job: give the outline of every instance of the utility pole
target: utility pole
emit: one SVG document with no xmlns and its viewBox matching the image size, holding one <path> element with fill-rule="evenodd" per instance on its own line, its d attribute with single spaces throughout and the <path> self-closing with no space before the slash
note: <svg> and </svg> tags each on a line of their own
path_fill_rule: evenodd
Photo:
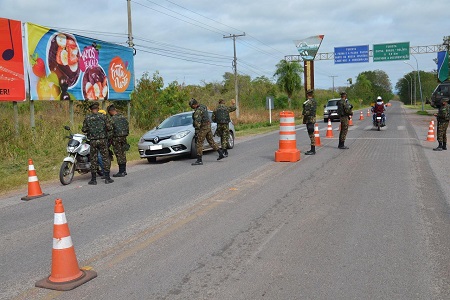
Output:
<svg viewBox="0 0 450 300">
<path fill-rule="evenodd" d="M 234 70 L 235 82 L 235 92 L 236 110 L 236 117 L 239 118 L 239 108 L 238 95 L 239 91 L 238 86 L 237 67 L 236 47 L 235 45 L 236 37 L 245 36 L 245 31 L 244 33 L 239 35 L 231 34 L 228 36 L 223 36 L 223 38 L 231 38 L 233 39 L 234 55 L 233 66 Z"/>
<path fill-rule="evenodd" d="M 127 42 L 130 48 L 133 48 L 134 52 L 134 56 L 136 53 L 134 47 L 132 32 L 132 28 L 131 11 L 131 0 L 127 0 L 127 6 L 128 26 L 128 40 Z M 127 117 L 129 123 L 131 119 L 131 101 L 132 100 L 128 101 L 127 110 Z M 133 72 L 134 74 L 134 69 Z"/>
<path fill-rule="evenodd" d="M 328 76 L 332 78 L 332 90 L 334 94 L 335 91 L 334 78 L 339 76 L 335 75 L 330 75 L 332 76 Z"/>
</svg>

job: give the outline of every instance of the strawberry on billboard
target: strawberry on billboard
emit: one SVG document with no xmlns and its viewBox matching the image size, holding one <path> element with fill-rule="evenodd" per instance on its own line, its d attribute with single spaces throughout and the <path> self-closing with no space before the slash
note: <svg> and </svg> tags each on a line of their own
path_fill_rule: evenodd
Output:
<svg viewBox="0 0 450 300">
<path fill-rule="evenodd" d="M 130 100 L 130 93 L 134 89 L 133 56 L 133 49 L 118 45 L 86 37 L 59 31 L 30 23 L 26 23 L 26 30 L 28 66 L 30 82 L 30 94 L 32 100 Z"/>
<path fill-rule="evenodd" d="M 22 23 L 19 21 L 2 18 L 0 18 L 0 87 L 0 101 L 25 101 L 24 63 L 23 59 L 22 36 Z"/>
</svg>

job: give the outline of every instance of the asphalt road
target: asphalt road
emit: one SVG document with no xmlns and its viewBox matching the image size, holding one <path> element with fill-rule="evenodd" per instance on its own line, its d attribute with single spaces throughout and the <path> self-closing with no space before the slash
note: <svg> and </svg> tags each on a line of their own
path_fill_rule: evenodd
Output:
<svg viewBox="0 0 450 300">
<path fill-rule="evenodd" d="M 77 176 L 72 184 L 63 187 L 58 183 L 44 184 L 41 189 L 51 195 L 26 202 L 19 199 L 27 193 L 9 195 L 0 199 L 0 299 L 324 299 L 449 299 L 450 222 L 448 172 L 450 151 L 435 152 L 431 150 L 438 144 L 426 141 L 430 117 L 419 116 L 401 107 L 400 103 L 394 102 L 387 112 L 387 126 L 379 132 L 373 129 L 365 111 L 361 121 L 357 110 L 347 138 L 348 151 L 337 149 L 338 123 L 333 123 L 334 138 L 325 138 L 327 124 L 319 122 L 322 145 L 315 156 L 303 155 L 309 148 L 309 141 L 304 126 L 298 126 L 297 147 L 302 152 L 300 161 L 295 163 L 274 163 L 274 153 L 278 148 L 278 132 L 238 139 L 228 158 L 216 162 L 217 154 L 212 152 L 204 155 L 204 166 L 190 166 L 193 160 L 184 158 L 160 160 L 153 165 L 144 160 L 132 164 L 127 171 L 129 175 L 108 185 L 87 186 L 88 176 Z M 50 275 L 54 201 L 57 197 L 62 199 L 80 267 L 89 266 L 98 272 L 98 277 L 71 291 L 61 292 L 34 287 L 34 282 Z"/>
</svg>

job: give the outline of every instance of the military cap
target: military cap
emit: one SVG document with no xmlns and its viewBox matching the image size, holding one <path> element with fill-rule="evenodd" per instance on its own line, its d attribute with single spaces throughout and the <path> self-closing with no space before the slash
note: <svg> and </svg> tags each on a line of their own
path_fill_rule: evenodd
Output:
<svg viewBox="0 0 450 300">
<path fill-rule="evenodd" d="M 312 89 L 308 89 L 306 93 L 307 94 L 313 94 L 314 92 L 314 90 Z"/>
<path fill-rule="evenodd" d="M 348 94 L 344 91 L 340 92 L 341 97 L 342 95 L 346 95 Z"/>
<path fill-rule="evenodd" d="M 449 102 L 449 98 L 442 98 L 442 102 L 447 102 L 448 103 Z"/>
<path fill-rule="evenodd" d="M 189 102 L 189 106 L 192 107 L 194 105 L 198 104 L 198 101 L 196 99 L 192 98 Z"/>
<path fill-rule="evenodd" d="M 115 110 L 115 106 L 112 104 L 108 106 L 107 109 L 108 112 L 114 110 Z"/>
<path fill-rule="evenodd" d="M 91 104 L 90 104 L 89 108 L 92 110 L 93 109 L 98 109 L 99 108 L 99 104 L 95 102 Z"/>
</svg>

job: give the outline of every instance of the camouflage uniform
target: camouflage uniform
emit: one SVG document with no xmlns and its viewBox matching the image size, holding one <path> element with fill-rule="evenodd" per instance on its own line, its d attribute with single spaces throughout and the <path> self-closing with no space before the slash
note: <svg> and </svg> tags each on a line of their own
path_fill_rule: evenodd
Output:
<svg viewBox="0 0 450 300">
<path fill-rule="evenodd" d="M 303 104 L 303 109 L 302 113 L 303 117 L 303 124 L 306 124 L 307 131 L 311 142 L 311 146 L 315 146 L 314 126 L 316 122 L 316 115 L 317 103 L 315 99 L 313 98 L 308 98 Z"/>
<path fill-rule="evenodd" d="M 108 149 L 108 145 L 107 141 L 112 137 L 112 132 L 113 128 L 110 120 L 105 115 L 97 113 L 92 113 L 87 115 L 83 123 L 82 132 L 86 133 L 87 137 L 90 141 L 90 157 L 92 180 L 90 181 L 95 181 L 95 176 L 98 166 L 98 152 L 101 154 L 104 166 L 105 178 L 108 179 L 110 170 L 111 163 L 109 154 Z"/>
<path fill-rule="evenodd" d="M 347 149 L 349 148 L 344 145 L 348 131 L 349 121 L 350 116 L 353 115 L 352 109 L 353 107 L 348 101 L 348 99 L 344 98 L 340 97 L 342 98 L 338 101 L 338 107 L 337 112 L 340 117 L 341 127 L 340 133 L 339 136 L 339 144 L 338 148 L 343 149 Z"/>
<path fill-rule="evenodd" d="M 203 145 L 205 138 L 211 147 L 216 151 L 219 149 L 218 145 L 214 142 L 213 135 L 211 129 L 211 125 L 208 114 L 207 107 L 200 103 L 193 113 L 193 125 L 195 129 L 195 133 L 197 138 L 196 143 L 197 156 L 202 156 L 203 152 Z"/>
<path fill-rule="evenodd" d="M 221 146 L 223 150 L 226 150 L 228 146 L 229 138 L 229 123 L 231 120 L 229 113 L 234 111 L 236 110 L 236 106 L 235 105 L 227 107 L 227 106 L 221 103 L 220 103 L 212 115 L 212 120 L 217 123 L 217 126 L 216 133 L 221 139 Z"/>
<path fill-rule="evenodd" d="M 129 133 L 129 125 L 127 120 L 124 116 L 120 114 L 115 115 L 111 116 L 111 120 L 113 127 L 113 132 L 112 145 L 114 153 L 116 156 L 118 164 L 126 164 L 127 160 L 126 159 L 126 155 L 125 151 L 128 146 L 127 141 L 127 137 Z"/>
<path fill-rule="evenodd" d="M 442 106 L 440 106 L 437 115 L 436 113 L 437 121 L 437 139 L 439 143 L 438 147 L 433 149 L 433 150 L 438 151 L 443 150 L 447 150 L 447 136 L 446 132 L 449 124 L 450 116 L 450 109 L 447 103 L 448 102 L 444 102 Z"/>
</svg>

